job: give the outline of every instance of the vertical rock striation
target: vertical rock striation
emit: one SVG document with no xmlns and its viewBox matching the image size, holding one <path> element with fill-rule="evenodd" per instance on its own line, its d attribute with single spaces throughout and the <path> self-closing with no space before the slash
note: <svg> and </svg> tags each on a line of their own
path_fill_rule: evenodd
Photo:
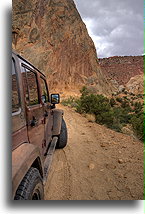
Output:
<svg viewBox="0 0 145 214">
<path fill-rule="evenodd" d="M 44 72 L 47 78 L 50 88 L 54 90 L 59 90 L 59 92 L 78 90 L 84 85 L 87 85 L 93 87 L 97 93 L 102 93 L 108 95 L 112 92 L 112 88 L 102 73 L 98 62 L 95 48 L 92 40 L 89 36 L 86 27 L 81 18 L 77 10 L 73 0 L 13 0 L 12 32 L 13 38 L 13 48 L 42 71 Z"/>
</svg>

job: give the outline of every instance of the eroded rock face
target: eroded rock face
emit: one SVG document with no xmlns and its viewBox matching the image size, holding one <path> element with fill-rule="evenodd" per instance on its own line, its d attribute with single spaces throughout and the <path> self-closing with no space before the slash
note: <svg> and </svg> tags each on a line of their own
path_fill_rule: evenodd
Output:
<svg viewBox="0 0 145 214">
<path fill-rule="evenodd" d="M 13 0 L 13 19 L 12 24 L 13 44 L 13 48 L 42 71 L 44 72 L 47 77 L 50 88 L 58 91 L 71 91 L 79 90 L 84 85 L 89 85 L 95 88 L 97 93 L 109 94 L 112 93 L 112 86 L 107 81 L 102 73 L 96 57 L 96 50 L 91 38 L 88 35 L 86 27 L 81 18 L 77 10 L 73 0 Z"/>
<path fill-rule="evenodd" d="M 141 75 L 137 75 L 131 78 L 127 84 L 126 85 L 127 90 L 132 93 L 137 94 L 144 94 L 144 83 L 143 78 L 144 78 L 143 74 Z"/>
</svg>

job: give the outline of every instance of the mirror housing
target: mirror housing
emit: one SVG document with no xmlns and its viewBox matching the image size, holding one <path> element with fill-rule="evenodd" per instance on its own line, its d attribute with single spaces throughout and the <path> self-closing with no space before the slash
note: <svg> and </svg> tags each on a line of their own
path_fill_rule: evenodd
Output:
<svg viewBox="0 0 145 214">
<path fill-rule="evenodd" d="M 51 104 L 55 104 L 53 105 L 58 104 L 59 104 L 60 100 L 60 95 L 58 94 L 51 94 Z"/>
</svg>

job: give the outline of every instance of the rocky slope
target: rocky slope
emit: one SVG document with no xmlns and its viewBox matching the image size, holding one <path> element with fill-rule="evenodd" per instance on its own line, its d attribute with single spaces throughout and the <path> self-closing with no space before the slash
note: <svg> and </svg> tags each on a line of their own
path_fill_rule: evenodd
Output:
<svg viewBox="0 0 145 214">
<path fill-rule="evenodd" d="M 129 85 L 135 83 L 135 81 L 130 81 L 131 78 L 136 76 L 137 75 L 141 75 L 140 78 L 141 82 L 140 85 L 143 84 L 143 78 L 141 79 L 143 76 L 143 56 L 123 56 L 125 57 L 118 56 L 120 57 L 116 56 L 115 57 L 111 57 L 107 58 L 99 59 L 99 62 L 102 69 L 103 74 L 104 74 L 107 76 L 108 80 L 112 82 L 115 86 L 119 88 L 120 84 L 121 85 L 125 86 L 129 81 Z M 140 88 L 139 91 L 136 90 L 136 93 L 140 93 Z M 137 88 L 134 86 L 131 87 L 135 88 L 133 87 Z M 136 81 L 136 83 L 135 85 L 138 83 Z M 138 80 L 138 77 L 137 78 Z"/>
<path fill-rule="evenodd" d="M 59 91 L 60 93 L 66 91 L 76 92 L 84 85 L 89 85 L 95 88 L 96 92 L 106 94 L 110 94 L 112 90 L 112 86 L 107 81 L 101 71 L 98 61 L 96 58 L 96 50 L 91 38 L 89 36 L 86 27 L 81 18 L 73 1 L 74 0 L 13 0 L 13 19 L 12 23 L 13 47 L 14 49 L 46 74 L 50 88 Z"/>
</svg>

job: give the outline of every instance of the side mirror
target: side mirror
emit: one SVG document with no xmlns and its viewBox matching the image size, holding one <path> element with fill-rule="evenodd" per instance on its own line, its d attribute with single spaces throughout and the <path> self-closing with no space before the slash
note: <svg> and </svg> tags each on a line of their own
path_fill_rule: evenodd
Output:
<svg viewBox="0 0 145 214">
<path fill-rule="evenodd" d="M 60 95 L 58 94 L 51 94 L 51 104 L 59 104 L 60 100 Z"/>
</svg>

